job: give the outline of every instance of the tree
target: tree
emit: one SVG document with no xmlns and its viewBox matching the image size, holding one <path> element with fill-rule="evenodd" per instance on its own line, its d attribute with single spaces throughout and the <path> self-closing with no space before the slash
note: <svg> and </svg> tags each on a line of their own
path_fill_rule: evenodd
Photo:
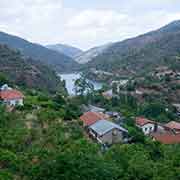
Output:
<svg viewBox="0 0 180 180">
<path fill-rule="evenodd" d="M 118 94 L 118 87 L 117 83 L 113 83 L 112 86 L 112 90 L 113 94 Z"/>
<path fill-rule="evenodd" d="M 75 81 L 75 91 L 77 95 L 81 95 L 82 96 L 86 93 L 90 93 L 94 91 L 94 86 L 91 82 L 87 80 L 85 76 L 82 74 L 81 73 L 81 77 Z"/>
</svg>

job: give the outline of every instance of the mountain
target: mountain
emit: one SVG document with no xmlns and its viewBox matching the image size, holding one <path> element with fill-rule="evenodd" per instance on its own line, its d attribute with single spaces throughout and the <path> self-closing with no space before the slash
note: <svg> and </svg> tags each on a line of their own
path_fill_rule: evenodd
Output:
<svg viewBox="0 0 180 180">
<path fill-rule="evenodd" d="M 36 61 L 30 58 L 27 58 L 23 57 L 19 51 L 10 49 L 10 48 L 5 45 L 0 45 L 0 69 L 1 75 L 3 74 L 9 81 L 14 83 L 18 85 L 22 85 L 31 88 L 39 89 L 51 92 L 53 92 L 62 88 L 62 83 L 59 78 L 60 77 L 57 77 L 55 72 L 48 67 L 48 66 L 44 65 L 38 61 Z"/>
<path fill-rule="evenodd" d="M 144 73 L 158 66 L 163 65 L 170 64 L 174 62 L 174 57 L 180 54 L 180 21 L 175 21 L 159 29 L 134 38 L 128 39 L 120 42 L 114 43 L 99 54 L 94 56 L 92 53 L 91 60 L 85 65 L 87 69 L 91 67 L 102 70 L 121 74 L 121 72 L 130 73 Z"/>
<path fill-rule="evenodd" d="M 43 62 L 43 63 L 51 66 L 57 71 L 62 72 L 71 71 L 75 68 L 77 67 L 77 63 L 71 58 L 61 53 L 59 53 L 56 51 L 51 50 L 38 44 L 32 43 L 19 37 L 10 35 L 3 32 L 0 32 L 0 44 L 4 44 L 9 46 L 11 48 L 15 49 L 19 49 L 24 56 L 33 58 L 35 60 Z"/>
<path fill-rule="evenodd" d="M 102 46 L 96 47 L 82 53 L 78 56 L 77 55 L 75 59 L 78 63 L 83 64 L 87 64 L 85 63 L 89 62 L 95 58 L 99 56 L 98 55 L 102 54 L 106 49 L 111 46 L 111 43 L 107 44 Z"/>
<path fill-rule="evenodd" d="M 54 50 L 58 52 L 63 54 L 72 58 L 74 58 L 84 52 L 80 49 L 72 46 L 71 46 L 63 44 L 56 44 L 54 45 L 47 45 L 46 47 L 52 50 Z"/>
</svg>

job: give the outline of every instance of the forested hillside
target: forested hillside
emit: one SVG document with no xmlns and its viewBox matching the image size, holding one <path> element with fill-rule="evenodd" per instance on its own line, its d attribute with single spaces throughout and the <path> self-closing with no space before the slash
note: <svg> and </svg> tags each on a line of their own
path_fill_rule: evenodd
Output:
<svg viewBox="0 0 180 180">
<path fill-rule="evenodd" d="M 27 58 L 23 57 L 19 51 L 12 50 L 6 46 L 2 45 L 0 45 L 0 71 L 1 75 L 5 75 L 9 81 L 16 83 L 17 85 L 21 85 L 26 87 L 31 88 L 39 89 L 47 91 L 56 91 L 61 89 L 62 88 L 63 90 L 63 85 L 59 78 L 59 77 L 56 76 L 55 72 L 45 65 L 41 63 L 30 58 Z"/>
<path fill-rule="evenodd" d="M 120 42 L 114 44 L 97 56 L 93 58 L 93 60 L 87 63 L 86 67 L 95 67 L 95 68 L 107 71 L 120 73 L 121 72 L 138 73 L 147 72 L 158 66 L 167 64 L 167 59 L 170 61 L 169 64 L 173 63 L 174 57 L 180 54 L 180 21 L 176 21 L 156 31 L 153 31 L 144 35 L 139 36 L 135 38 L 130 39 Z"/>
<path fill-rule="evenodd" d="M 23 55 L 27 57 L 33 58 L 33 59 L 41 62 L 52 67 L 56 70 L 60 72 L 65 72 L 74 70 L 77 66 L 77 63 L 71 58 L 59 52 L 51 50 L 38 44 L 34 44 L 16 36 L 14 36 L 1 32 L 0 33 L 0 44 L 4 44 L 9 46 L 11 48 L 20 50 Z"/>
<path fill-rule="evenodd" d="M 0 105 L 0 179 L 5 180 L 23 179 L 26 180 L 86 180 L 109 180 L 113 179 L 132 180 L 157 180 L 178 180 L 180 177 L 180 145 L 163 145 L 144 137 L 140 131 L 134 131 L 134 127 L 128 130 L 134 135 L 135 142 L 131 144 L 121 144 L 110 147 L 107 151 L 103 151 L 101 147 L 87 137 L 83 130 L 82 124 L 78 119 L 80 112 L 78 104 L 79 99 L 64 99 L 60 95 L 52 97 L 40 92 L 33 93 L 30 91 L 24 93 L 26 97 L 24 107 L 17 108 L 11 113 L 6 112 L 4 108 Z M 126 120 L 133 125 L 133 120 Z"/>
</svg>

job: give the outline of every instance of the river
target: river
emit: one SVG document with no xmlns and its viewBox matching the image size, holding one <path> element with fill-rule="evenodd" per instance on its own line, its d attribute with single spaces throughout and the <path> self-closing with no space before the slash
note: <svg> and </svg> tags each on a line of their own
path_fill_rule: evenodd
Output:
<svg viewBox="0 0 180 180">
<path fill-rule="evenodd" d="M 59 75 L 63 81 L 64 79 L 66 83 L 66 88 L 70 96 L 71 94 L 72 96 L 75 95 L 75 86 L 74 84 L 76 80 L 80 78 L 80 74 L 78 73 L 74 73 L 70 74 L 59 74 Z M 94 89 L 97 90 L 101 89 L 102 87 L 102 83 L 97 82 L 89 80 L 94 86 Z"/>
</svg>

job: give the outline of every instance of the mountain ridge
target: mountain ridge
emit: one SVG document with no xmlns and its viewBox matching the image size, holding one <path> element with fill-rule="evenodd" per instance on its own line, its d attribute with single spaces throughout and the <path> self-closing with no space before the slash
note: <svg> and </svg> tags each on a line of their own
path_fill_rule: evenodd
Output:
<svg viewBox="0 0 180 180">
<path fill-rule="evenodd" d="M 172 57 L 180 54 L 180 21 L 175 21 L 158 29 L 142 35 L 122 41 L 114 43 L 108 48 L 100 54 L 87 63 L 85 66 L 89 68 L 95 68 L 106 71 L 114 72 L 118 72 L 118 69 L 125 69 L 128 71 L 142 71 L 151 67 L 151 69 L 158 65 L 165 64 L 164 59 L 167 58 L 172 58 Z"/>
<path fill-rule="evenodd" d="M 30 57 L 36 60 L 48 65 L 52 67 L 57 71 L 62 72 L 72 70 L 77 67 L 77 63 L 71 58 L 60 53 L 49 49 L 39 44 L 33 43 L 26 40 L 20 37 L 2 32 L 0 30 L 0 44 L 3 44 L 8 46 L 13 49 L 17 49 L 20 50 L 23 55 L 27 57 Z"/>
<path fill-rule="evenodd" d="M 63 89 L 61 80 L 60 79 L 52 69 L 40 62 L 32 59 L 30 58 L 25 58 L 25 57 L 21 55 L 20 51 L 11 49 L 6 45 L 1 45 L 0 43 L 0 72 L 7 77 L 7 79 L 14 83 L 18 85 L 27 87 L 28 88 L 32 88 L 45 91 L 54 92 L 58 91 L 61 87 Z"/>
</svg>

